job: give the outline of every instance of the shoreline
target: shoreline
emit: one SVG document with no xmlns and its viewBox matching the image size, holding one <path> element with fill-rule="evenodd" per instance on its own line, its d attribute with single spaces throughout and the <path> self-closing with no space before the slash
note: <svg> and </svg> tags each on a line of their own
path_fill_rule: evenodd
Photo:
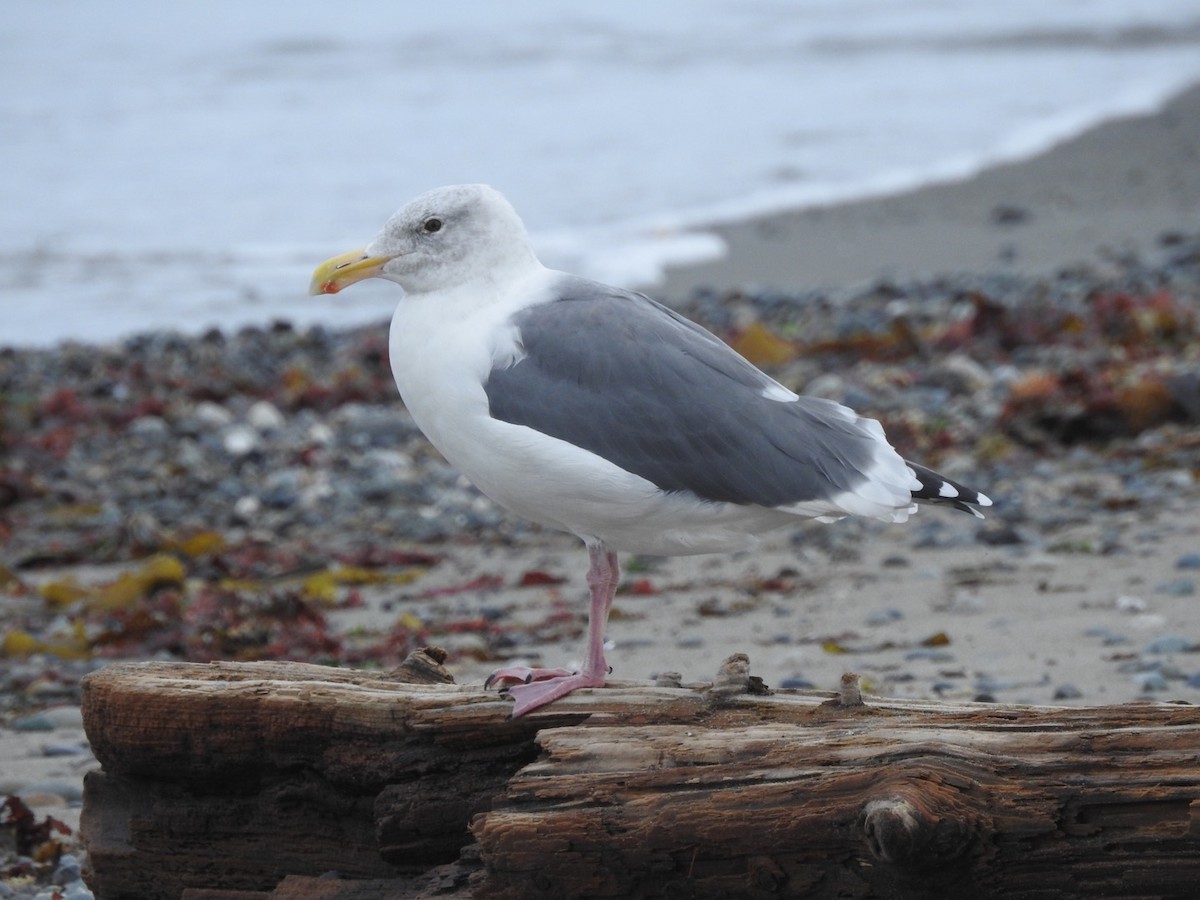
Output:
<svg viewBox="0 0 1200 900">
<path fill-rule="evenodd" d="M 1171 99 L 1156 113 L 1108 120 L 1029 159 L 988 168 L 965 180 L 939 183 L 896 194 L 777 213 L 693 230 L 714 233 L 726 243 L 727 251 L 719 260 L 668 268 L 664 278 L 646 292 L 672 303 L 700 290 L 730 291 L 748 287 L 791 290 L 835 289 L 878 280 L 925 279 L 947 274 L 993 272 L 1039 277 L 1077 266 L 1104 266 L 1115 256 L 1146 253 L 1167 233 L 1194 231 L 1200 223 L 1200 85 L 1194 85 Z"/>
<path fill-rule="evenodd" d="M 638 290 L 674 306 L 698 291 L 721 292 L 754 289 L 793 291 L 850 289 L 880 280 L 918 280 L 963 273 L 1010 274 L 1037 277 L 1078 266 L 1104 267 L 1117 258 L 1148 253 L 1164 235 L 1200 230 L 1200 82 L 1169 98 L 1157 112 L 1108 119 L 1042 152 L 1014 162 L 992 165 L 965 179 L 934 182 L 908 190 L 680 227 L 679 235 L 712 235 L 726 246 L 723 256 L 665 266 L 655 281 L 635 286 Z M 164 328 L 145 327 L 117 337 L 91 341 L 68 337 L 49 343 L 7 342 L 0 334 L 0 350 L 47 350 L 69 344 L 112 346 Z M 262 321 L 222 327 L 227 334 L 243 327 L 270 329 L 277 322 L 295 322 L 291 315 L 265 315 Z M 377 318 L 345 327 L 386 327 L 387 311 Z M 181 333 L 188 340 L 210 329 L 196 326 Z M 324 321 L 319 327 L 340 331 L 340 326 Z"/>
</svg>

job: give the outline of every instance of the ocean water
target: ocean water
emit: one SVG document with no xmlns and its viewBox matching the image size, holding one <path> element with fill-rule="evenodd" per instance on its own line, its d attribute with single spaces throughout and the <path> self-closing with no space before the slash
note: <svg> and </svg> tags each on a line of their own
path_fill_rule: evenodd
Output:
<svg viewBox="0 0 1200 900">
<path fill-rule="evenodd" d="M 399 297 L 394 285 L 365 284 L 331 299 L 305 296 L 310 269 L 328 255 L 365 243 L 393 210 L 416 193 L 447 182 L 486 181 L 502 189 L 519 208 L 546 263 L 609 281 L 646 286 L 665 263 L 720 254 L 719 241 L 688 226 L 890 191 L 970 174 L 992 163 L 1030 156 L 1109 117 L 1151 110 L 1200 76 L 1200 0 L 702 0 L 601 4 L 562 0 L 444 3 L 185 0 L 167 5 L 147 0 L 8 0 L 0 27 L 0 345 L 47 345 L 64 339 L 105 341 L 151 327 L 195 331 L 288 319 L 297 323 L 356 324 L 386 318 Z"/>
</svg>

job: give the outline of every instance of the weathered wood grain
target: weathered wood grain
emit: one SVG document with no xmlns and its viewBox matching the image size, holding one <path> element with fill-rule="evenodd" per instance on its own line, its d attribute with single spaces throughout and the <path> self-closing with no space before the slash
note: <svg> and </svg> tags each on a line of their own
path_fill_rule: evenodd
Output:
<svg viewBox="0 0 1200 900">
<path fill-rule="evenodd" d="M 1194 710 L 1151 708 L 1110 710 L 1031 710 L 1017 717 L 981 711 L 973 720 L 926 722 L 910 714 L 828 718 L 820 725 L 755 725 L 733 729 L 678 726 L 553 729 L 538 735 L 543 755 L 512 778 L 506 792 L 473 827 L 489 875 L 480 897 L 785 896 L 920 896 L 925 890 L 970 897 L 1190 896 L 1200 872 L 1200 726 Z"/>
<path fill-rule="evenodd" d="M 395 880 L 396 896 L 468 896 L 489 897 L 913 897 L 934 895 L 988 897 L 1191 896 L 1200 879 L 1200 710 L 1186 705 L 1153 704 L 1069 709 L 861 699 L 851 678 L 839 694 L 762 692 L 742 660 L 731 657 L 716 684 L 667 687 L 628 683 L 576 694 L 515 722 L 507 720 L 508 700 L 448 683 L 404 684 L 392 676 L 289 663 L 125 664 L 97 671 L 85 682 L 84 723 L 103 772 L 87 778 L 83 826 L 99 897 L 179 897 L 187 888 L 273 892 L 286 875 Z M 419 878 L 441 865 L 454 871 L 435 893 L 419 886 Z M 170 873 L 155 886 L 149 873 Z"/>
</svg>

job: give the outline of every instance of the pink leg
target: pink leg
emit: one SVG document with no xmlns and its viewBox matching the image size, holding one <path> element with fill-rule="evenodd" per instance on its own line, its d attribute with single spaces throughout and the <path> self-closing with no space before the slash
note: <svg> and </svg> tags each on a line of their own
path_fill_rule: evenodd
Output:
<svg viewBox="0 0 1200 900">
<path fill-rule="evenodd" d="M 608 617 L 619 580 L 618 556 L 602 544 L 588 544 L 590 564 L 587 576 L 591 597 L 586 654 L 582 670 L 578 672 L 562 669 L 532 669 L 525 667 L 500 668 L 490 676 L 485 687 L 497 681 L 514 681 L 521 682 L 503 689 L 516 700 L 511 715 L 514 719 L 583 687 L 603 687 L 608 670 L 604 654 L 604 638 Z"/>
</svg>

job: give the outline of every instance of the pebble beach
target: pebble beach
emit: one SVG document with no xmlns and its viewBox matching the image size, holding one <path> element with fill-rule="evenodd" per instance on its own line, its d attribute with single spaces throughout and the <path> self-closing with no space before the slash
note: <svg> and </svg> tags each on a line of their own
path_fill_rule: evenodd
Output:
<svg viewBox="0 0 1200 900">
<path fill-rule="evenodd" d="M 650 291 L 714 332 L 791 389 L 840 401 L 879 420 L 901 453 L 987 493 L 997 502 L 984 520 L 927 508 L 903 526 L 848 520 L 775 532 L 753 553 L 668 559 L 628 557 L 609 632 L 614 677 L 650 680 L 666 668 L 703 682 L 730 653 L 747 652 L 753 672 L 773 688 L 836 690 L 843 671 L 859 672 L 868 694 L 1034 704 L 1200 703 L 1200 163 L 1200 93 L 1190 92 L 1155 115 L 1108 123 L 1035 159 L 905 195 L 718 226 L 730 252 L 724 261 L 672 272 Z M 419 645 L 441 645 L 459 682 L 478 685 L 501 662 L 568 663 L 579 653 L 586 617 L 585 556 L 575 540 L 517 520 L 473 489 L 422 438 L 398 399 L 388 367 L 386 323 L 344 331 L 280 323 L 190 336 L 155 331 L 112 344 L 0 350 L 0 796 L 17 796 L 33 815 L 25 827 L 8 808 L 0 897 L 87 897 L 76 834 L 82 775 L 92 763 L 78 714 L 81 677 L 112 660 L 294 659 L 346 666 L 391 667 Z"/>
</svg>

